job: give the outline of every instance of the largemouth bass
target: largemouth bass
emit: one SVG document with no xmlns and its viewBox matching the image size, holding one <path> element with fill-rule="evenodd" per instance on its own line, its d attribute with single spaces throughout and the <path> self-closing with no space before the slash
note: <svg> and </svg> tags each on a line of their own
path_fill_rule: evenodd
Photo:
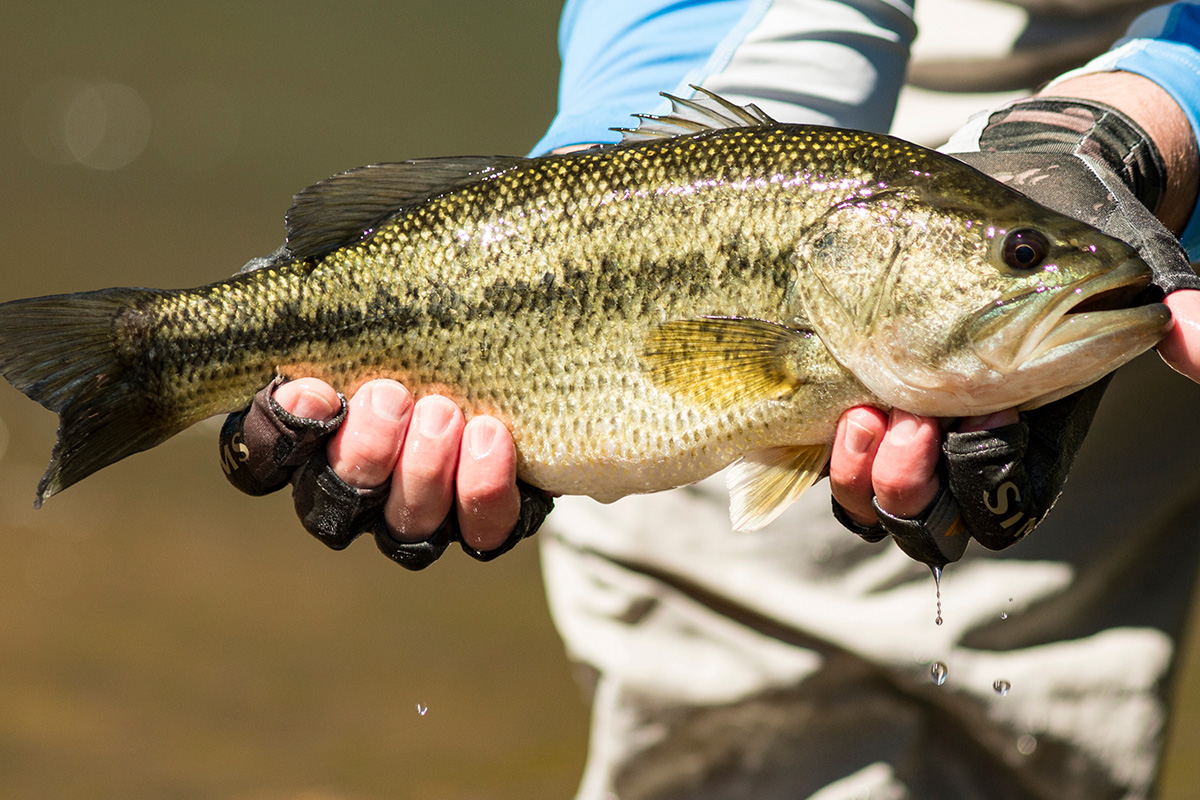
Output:
<svg viewBox="0 0 1200 800">
<path fill-rule="evenodd" d="M 753 106 L 742 108 L 714 97 L 679 101 L 669 117 L 649 117 L 619 145 L 533 159 L 502 157 L 431 159 L 353 169 L 302 191 L 287 216 L 288 246 L 226 280 L 183 291 L 121 288 L 11 301 L 0 306 L 0 374 L 61 418 L 58 438 L 37 503 L 120 458 L 150 448 L 205 417 L 242 409 L 274 376 L 323 378 L 348 395 L 372 378 L 393 377 L 418 395 L 444 393 L 471 415 L 495 414 L 514 434 L 519 477 L 550 492 L 589 495 L 602 501 L 692 483 L 730 464 L 733 526 L 749 530 L 767 523 L 823 473 L 839 414 L 852 405 L 894 406 L 925 415 L 954 417 L 1045 403 L 1093 382 L 1158 342 L 1171 325 L 1165 305 L 1137 303 L 1151 273 L 1131 247 L 1051 210 L 949 157 L 888 136 L 775 122 Z"/>
</svg>

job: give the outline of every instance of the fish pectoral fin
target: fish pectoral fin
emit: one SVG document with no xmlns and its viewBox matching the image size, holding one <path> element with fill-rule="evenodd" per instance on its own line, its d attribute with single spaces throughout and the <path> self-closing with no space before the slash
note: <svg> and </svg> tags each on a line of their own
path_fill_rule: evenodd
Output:
<svg viewBox="0 0 1200 800">
<path fill-rule="evenodd" d="M 738 531 L 752 531 L 763 527 L 772 521 L 821 477 L 831 453 L 831 445 L 801 445 L 768 448 L 747 454 L 730 468 L 726 475 L 731 497 L 730 513 L 732 528 Z"/>
<path fill-rule="evenodd" d="M 403 162 L 368 165 L 340 173 L 297 192 L 286 216 L 287 249 L 295 260 L 317 258 L 342 246 L 358 242 L 386 220 L 405 209 L 467 184 L 492 177 L 528 159 L 512 156 L 480 156 L 417 159 Z"/>
<path fill-rule="evenodd" d="M 654 327 L 647 336 L 642 355 L 643 364 L 652 383 L 674 394 L 717 408 L 727 408 L 764 399 L 777 399 L 792 394 L 804 381 L 801 368 L 806 350 L 813 346 L 825 347 L 814 334 L 759 319 L 707 317 L 708 318 L 670 321 Z"/>
</svg>

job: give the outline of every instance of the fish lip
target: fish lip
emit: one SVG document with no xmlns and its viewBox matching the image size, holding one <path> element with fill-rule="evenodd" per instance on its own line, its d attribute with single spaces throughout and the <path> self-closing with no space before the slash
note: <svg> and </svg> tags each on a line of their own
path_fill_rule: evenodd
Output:
<svg viewBox="0 0 1200 800">
<path fill-rule="evenodd" d="M 1105 329 L 1118 327 L 1130 317 L 1148 317 L 1147 307 L 1154 304 L 1141 298 L 1152 279 L 1151 271 L 1139 257 L 1131 256 L 1111 270 L 1052 289 L 1060 296 L 1038 312 L 1026 304 L 1048 289 L 1033 288 L 1007 297 L 982 310 L 970 338 L 978 356 L 994 369 L 1007 372 L 1017 366 L 1040 358 L 1053 348 L 1102 333 Z M 1000 323 L 1017 322 L 1021 316 L 1029 316 L 1027 332 L 1019 341 L 1006 344 L 986 339 L 996 337 L 993 329 Z"/>
</svg>

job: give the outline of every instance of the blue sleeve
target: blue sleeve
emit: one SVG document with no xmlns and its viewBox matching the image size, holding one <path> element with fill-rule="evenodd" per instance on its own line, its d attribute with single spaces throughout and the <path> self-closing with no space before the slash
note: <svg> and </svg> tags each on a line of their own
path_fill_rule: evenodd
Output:
<svg viewBox="0 0 1200 800">
<path fill-rule="evenodd" d="M 1063 76 L 1110 70 L 1120 70 L 1139 74 L 1153 81 L 1171 95 L 1183 110 L 1192 126 L 1193 133 L 1200 142 L 1200 4 L 1180 2 L 1149 11 L 1133 22 L 1126 36 L 1117 42 L 1112 50 L 1094 60 L 1080 70 Z M 1200 201 L 1180 238 L 1192 261 L 1200 260 Z"/>
<path fill-rule="evenodd" d="M 701 86 L 739 103 L 754 102 L 775 119 L 883 131 L 890 125 L 915 31 L 911 0 L 600 0 L 569 0 L 563 12 L 559 44 L 562 65 L 558 114 L 533 154 L 575 144 L 616 142 L 620 137 L 608 128 L 635 124 L 630 114 L 665 112 L 670 106 L 658 94 L 663 90 L 682 97 L 692 96 L 689 84 Z"/>
<path fill-rule="evenodd" d="M 557 117 L 531 153 L 538 154 L 572 144 L 617 142 L 621 137 L 608 128 L 633 123 L 629 115 L 666 108 L 658 92 L 690 94 L 686 84 L 700 81 L 706 65 L 726 40 L 739 40 L 743 28 L 753 26 L 769 4 L 760 0 L 607 0 L 603 3 L 586 0 L 567 0 L 560 28 L 559 49 L 562 62 Z"/>
</svg>

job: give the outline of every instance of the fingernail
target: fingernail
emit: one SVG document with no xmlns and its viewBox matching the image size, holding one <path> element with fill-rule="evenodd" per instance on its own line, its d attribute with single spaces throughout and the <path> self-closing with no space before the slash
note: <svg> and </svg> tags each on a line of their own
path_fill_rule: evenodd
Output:
<svg viewBox="0 0 1200 800">
<path fill-rule="evenodd" d="M 889 439 L 895 444 L 903 444 L 909 442 L 916 436 L 920 428 L 918 417 L 898 409 L 893 409 L 891 413 L 891 420 L 888 433 Z"/>
<path fill-rule="evenodd" d="M 845 445 L 852 454 L 860 455 L 868 452 L 874 444 L 875 436 L 872 430 L 852 420 L 847 420 L 845 436 Z"/>
<path fill-rule="evenodd" d="M 340 409 L 340 406 L 332 406 L 322 394 L 308 390 L 302 390 L 295 401 L 295 405 L 291 412 L 294 416 L 306 419 L 321 421 L 326 421 L 333 418 Z"/>
<path fill-rule="evenodd" d="M 372 410 L 381 418 L 388 421 L 402 421 L 409 411 L 412 401 L 411 395 L 397 384 L 381 382 L 372 384 L 367 388 L 370 392 L 369 403 Z"/>
<path fill-rule="evenodd" d="M 431 397 L 417 405 L 416 413 L 419 430 L 425 436 L 432 438 L 439 437 L 445 433 L 454 416 L 455 408 L 451 402 L 439 397 Z"/>
<path fill-rule="evenodd" d="M 469 454 L 474 458 L 481 459 L 490 454 L 497 435 L 495 427 L 498 423 L 486 419 L 482 419 L 467 427 L 467 441 Z"/>
</svg>

